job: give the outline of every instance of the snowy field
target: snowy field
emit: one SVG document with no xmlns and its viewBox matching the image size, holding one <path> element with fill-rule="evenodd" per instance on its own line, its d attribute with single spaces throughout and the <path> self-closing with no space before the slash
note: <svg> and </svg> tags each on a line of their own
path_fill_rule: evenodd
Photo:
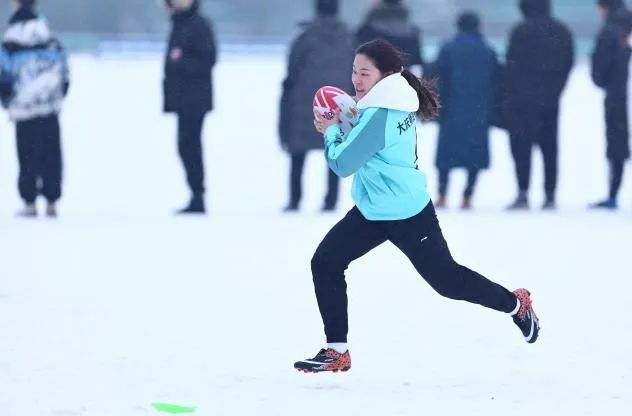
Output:
<svg viewBox="0 0 632 416">
<path fill-rule="evenodd" d="M 453 208 L 440 213 L 440 221 L 456 259 L 512 289 L 523 286 L 531 289 L 543 329 L 537 345 L 527 345 L 509 317 L 464 303 L 445 300 L 433 293 L 399 252 L 385 244 L 349 267 L 351 372 L 344 374 L 304 375 L 293 371 L 292 362 L 315 354 L 324 341 L 308 263 L 320 239 L 351 205 L 347 180 L 338 212 L 324 216 L 318 213 L 325 190 L 325 163 L 316 152 L 308 157 L 302 213 L 290 216 L 279 213 L 286 201 L 288 159 L 279 149 L 276 128 L 279 87 L 285 71 L 283 55 L 224 56 L 215 74 L 217 111 L 208 118 L 204 135 L 210 216 L 183 219 L 170 214 L 189 197 L 176 153 L 174 118 L 160 114 L 161 57 L 99 58 L 85 55 L 72 57 L 73 83 L 62 120 L 66 179 L 59 220 L 19 220 L 12 216 L 21 205 L 15 185 L 17 172 L 13 129 L 4 116 L 0 122 L 0 416 L 157 416 L 150 403 L 163 402 L 196 406 L 198 416 L 427 415 L 484 416 L 561 415 L 632 415 L 632 251 L 632 174 L 625 175 L 619 213 L 587 212 L 585 204 L 605 196 L 607 179 L 602 122 L 602 95 L 591 85 L 585 64 L 574 71 L 562 109 L 559 208 L 555 213 L 507 213 L 502 209 L 516 194 L 507 136 L 495 130 L 492 139 L 492 167 L 481 179 L 473 213 L 457 210 L 465 175 L 455 173 L 450 198 Z M 432 196 L 437 190 L 433 165 L 437 126 L 430 124 L 419 129 L 421 166 L 428 172 Z M 537 209 L 542 200 L 540 154 L 535 159 L 532 200 Z"/>
</svg>

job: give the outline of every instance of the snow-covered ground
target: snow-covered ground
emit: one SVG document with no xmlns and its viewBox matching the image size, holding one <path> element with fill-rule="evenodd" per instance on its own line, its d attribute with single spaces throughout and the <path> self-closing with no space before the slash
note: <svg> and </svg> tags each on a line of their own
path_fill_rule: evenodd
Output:
<svg viewBox="0 0 632 416">
<path fill-rule="evenodd" d="M 17 170 L 13 129 L 4 117 L 0 123 L 0 416 L 154 416 L 153 401 L 197 406 L 196 415 L 469 415 L 628 415 L 632 406 L 632 274 L 630 263 L 632 240 L 632 174 L 626 174 L 618 213 L 588 212 L 584 205 L 605 195 L 607 178 L 604 150 L 601 94 L 591 85 L 585 64 L 574 71 L 562 109 L 559 208 L 555 213 L 506 213 L 502 208 L 514 197 L 515 187 L 506 134 L 495 130 L 492 138 L 493 166 L 481 179 L 473 213 L 463 213 L 455 208 L 440 213 L 440 221 L 456 259 L 512 289 L 523 286 L 531 289 L 543 329 L 537 345 L 527 345 L 508 317 L 468 304 L 445 300 L 433 293 L 399 252 L 386 244 L 349 267 L 351 372 L 337 375 L 303 375 L 292 370 L 293 361 L 313 355 L 324 343 L 308 262 L 320 239 L 351 205 L 347 181 L 338 213 L 325 216 L 318 213 L 325 186 L 325 163 L 316 152 L 307 159 L 303 212 L 290 216 L 279 213 L 286 200 L 288 159 L 279 149 L 276 133 L 277 109 L 284 64 L 282 55 L 224 56 L 215 74 L 217 110 L 207 120 L 204 139 L 211 215 L 201 218 L 181 218 L 171 215 L 188 197 L 176 151 L 174 118 L 160 114 L 160 57 L 107 58 L 73 57 L 73 86 L 63 114 L 65 185 L 59 220 L 19 220 L 12 215 L 21 206 L 15 187 Z M 433 162 L 437 126 L 425 124 L 420 130 L 420 163 L 428 173 L 433 196 L 436 188 Z M 541 162 L 537 156 L 533 176 L 533 204 L 541 204 Z M 457 207 L 465 175 L 458 173 L 454 178 L 450 201 Z"/>
</svg>

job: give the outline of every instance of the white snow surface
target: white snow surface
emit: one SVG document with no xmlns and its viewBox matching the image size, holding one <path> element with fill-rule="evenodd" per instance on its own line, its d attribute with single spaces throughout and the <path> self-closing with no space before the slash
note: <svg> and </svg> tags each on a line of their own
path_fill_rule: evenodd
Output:
<svg viewBox="0 0 632 416">
<path fill-rule="evenodd" d="M 217 110 L 207 118 L 204 140 L 210 215 L 187 219 L 171 215 L 189 196 L 176 150 L 174 117 L 161 114 L 160 56 L 102 58 L 80 54 L 72 57 L 73 84 L 62 115 L 65 185 L 59 220 L 23 220 L 12 217 L 21 204 L 16 189 L 17 165 L 13 127 L 4 116 L 0 122 L 0 416 L 157 416 L 150 403 L 161 402 L 197 406 L 196 415 L 351 415 L 515 415 L 629 415 L 632 409 L 632 275 L 630 264 L 632 241 L 632 174 L 625 175 L 618 212 L 589 212 L 585 204 L 604 196 L 608 187 L 601 92 L 591 85 L 586 64 L 577 66 L 564 97 L 561 119 L 559 211 L 540 213 L 542 172 L 539 154 L 533 159 L 532 212 L 510 214 L 502 209 L 515 195 L 515 182 L 506 133 L 494 130 L 492 137 L 492 167 L 481 178 L 472 213 L 458 211 L 465 174 L 455 172 L 450 194 L 451 208 L 438 214 L 455 259 L 509 288 L 528 287 L 543 326 L 539 342 L 528 346 L 508 316 L 473 305 L 443 299 L 431 290 L 401 253 L 386 243 L 348 268 L 351 371 L 344 374 L 303 375 L 293 370 L 293 361 L 313 356 L 325 341 L 311 281 L 310 258 L 321 239 L 352 205 L 346 180 L 338 212 L 324 216 L 318 212 L 325 190 L 325 162 L 317 151 L 308 157 L 302 211 L 295 215 L 280 214 L 287 197 L 288 157 L 279 149 L 276 126 L 280 85 L 285 71 L 283 55 L 225 55 L 215 71 Z M 436 193 L 434 162 L 436 124 L 424 124 L 419 130 L 420 166 L 428 173 L 431 195 Z"/>
</svg>

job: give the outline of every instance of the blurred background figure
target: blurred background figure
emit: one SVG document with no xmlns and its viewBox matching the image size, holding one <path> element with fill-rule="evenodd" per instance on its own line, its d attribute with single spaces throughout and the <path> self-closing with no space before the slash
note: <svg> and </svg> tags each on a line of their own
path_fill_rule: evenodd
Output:
<svg viewBox="0 0 632 416">
<path fill-rule="evenodd" d="M 69 89 L 69 80 L 66 56 L 59 42 L 53 38 L 45 20 L 34 12 L 35 0 L 12 0 L 14 12 L 10 19 L 2 44 L 1 58 L 3 71 L 0 93 L 3 105 L 7 108 L 11 119 L 15 123 L 19 166 L 18 188 L 25 205 L 18 215 L 26 217 L 37 217 L 36 200 L 38 195 L 43 195 L 47 201 L 46 213 L 47 217 L 57 217 L 56 203 L 61 196 L 62 190 L 62 159 L 59 116 L 63 99 Z"/>
<path fill-rule="evenodd" d="M 508 209 L 529 209 L 528 194 L 530 181 L 532 149 L 535 144 L 539 147 L 543 155 L 545 183 L 545 200 L 542 209 L 555 209 L 555 194 L 557 183 L 558 129 L 559 102 L 573 65 L 574 49 L 571 33 L 565 25 L 552 17 L 550 0 L 521 0 L 519 4 L 525 20 L 514 28 L 511 33 L 506 58 L 506 69 L 504 75 L 504 118 L 510 134 L 511 151 L 514 160 L 518 186 L 518 195 Z"/>
<path fill-rule="evenodd" d="M 356 46 L 357 46 L 375 39 L 382 39 L 387 41 L 395 46 L 405 54 L 404 58 L 405 66 L 411 70 L 417 77 L 422 75 L 424 63 L 422 53 L 421 29 L 412 22 L 409 9 L 402 4 L 402 0 L 378 0 L 376 4 L 371 8 L 356 33 Z"/>
<path fill-rule="evenodd" d="M 480 31 L 480 20 L 477 14 L 469 11 L 459 16 L 457 22 L 458 34 L 441 48 L 437 62 L 433 66 L 432 76 L 438 76 L 441 101 L 439 137 L 436 158 L 436 165 L 439 171 L 439 196 L 436 206 L 445 209 L 450 170 L 454 168 L 465 168 L 468 174 L 466 190 L 464 190 L 461 209 L 471 209 L 471 200 L 480 170 L 489 167 L 489 131 L 493 96 L 499 68 L 496 54 L 483 37 Z"/>
<path fill-rule="evenodd" d="M 283 82 L 280 106 L 279 133 L 282 148 L 288 153 L 291 159 L 290 176 L 290 195 L 288 204 L 283 211 L 290 212 L 298 210 L 302 194 L 302 174 L 307 150 L 324 149 L 324 138 L 314 129 L 312 103 L 315 92 L 321 87 L 327 85 L 338 87 L 354 96 L 350 75 L 354 56 L 352 36 L 346 26 L 338 17 L 339 0 L 315 0 L 316 17 L 313 21 L 302 24 L 303 31 L 293 42 L 290 49 L 286 77 Z M 328 168 L 328 188 L 322 210 L 331 211 L 335 209 L 338 198 L 339 178 Z"/>
<path fill-rule="evenodd" d="M 598 11 L 604 22 L 603 26 L 597 37 L 595 46 L 592 56 L 592 69 L 591 73 L 593 81 L 597 86 L 604 89 L 606 94 L 604 103 L 605 109 L 606 135 L 607 149 L 606 156 L 609 162 L 610 180 L 608 198 L 591 206 L 595 208 L 617 209 L 617 197 L 622 180 L 625 160 L 630 157 L 629 140 L 627 89 L 629 73 L 629 64 L 631 52 L 629 41 L 629 37 L 632 30 L 632 15 L 626 8 L 622 0 L 597 0 Z"/>
<path fill-rule="evenodd" d="M 166 0 L 166 5 L 171 14 L 172 26 L 167 48 L 164 68 L 165 74 L 163 83 L 164 95 L 164 111 L 168 113 L 176 113 L 178 121 L 178 149 L 186 174 L 187 181 L 192 195 L 189 204 L 177 212 L 181 214 L 198 213 L 205 213 L 204 192 L 205 194 L 203 153 L 201 137 L 204 119 L 207 113 L 213 109 L 212 69 L 216 61 L 216 48 L 215 37 L 209 21 L 199 13 L 199 0 Z"/>
</svg>

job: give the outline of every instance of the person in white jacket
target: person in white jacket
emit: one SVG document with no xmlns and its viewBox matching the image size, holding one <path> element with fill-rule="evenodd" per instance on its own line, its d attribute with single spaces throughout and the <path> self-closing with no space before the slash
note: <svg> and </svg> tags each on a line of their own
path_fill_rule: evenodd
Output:
<svg viewBox="0 0 632 416">
<path fill-rule="evenodd" d="M 13 0 L 15 11 L 10 20 L 8 28 L 5 32 L 0 53 L 0 64 L 2 68 L 0 79 L 0 97 L 10 116 L 16 125 L 17 146 L 20 169 L 18 183 L 19 192 L 26 206 L 17 214 L 26 217 L 37 217 L 36 198 L 41 194 L 47 199 L 46 215 L 54 218 L 57 214 L 56 203 L 62 195 L 62 161 L 60 125 L 58 115 L 61 110 L 62 102 L 69 89 L 69 80 L 67 58 L 59 42 L 53 38 L 45 20 L 36 14 L 34 10 L 35 0 Z"/>
</svg>

